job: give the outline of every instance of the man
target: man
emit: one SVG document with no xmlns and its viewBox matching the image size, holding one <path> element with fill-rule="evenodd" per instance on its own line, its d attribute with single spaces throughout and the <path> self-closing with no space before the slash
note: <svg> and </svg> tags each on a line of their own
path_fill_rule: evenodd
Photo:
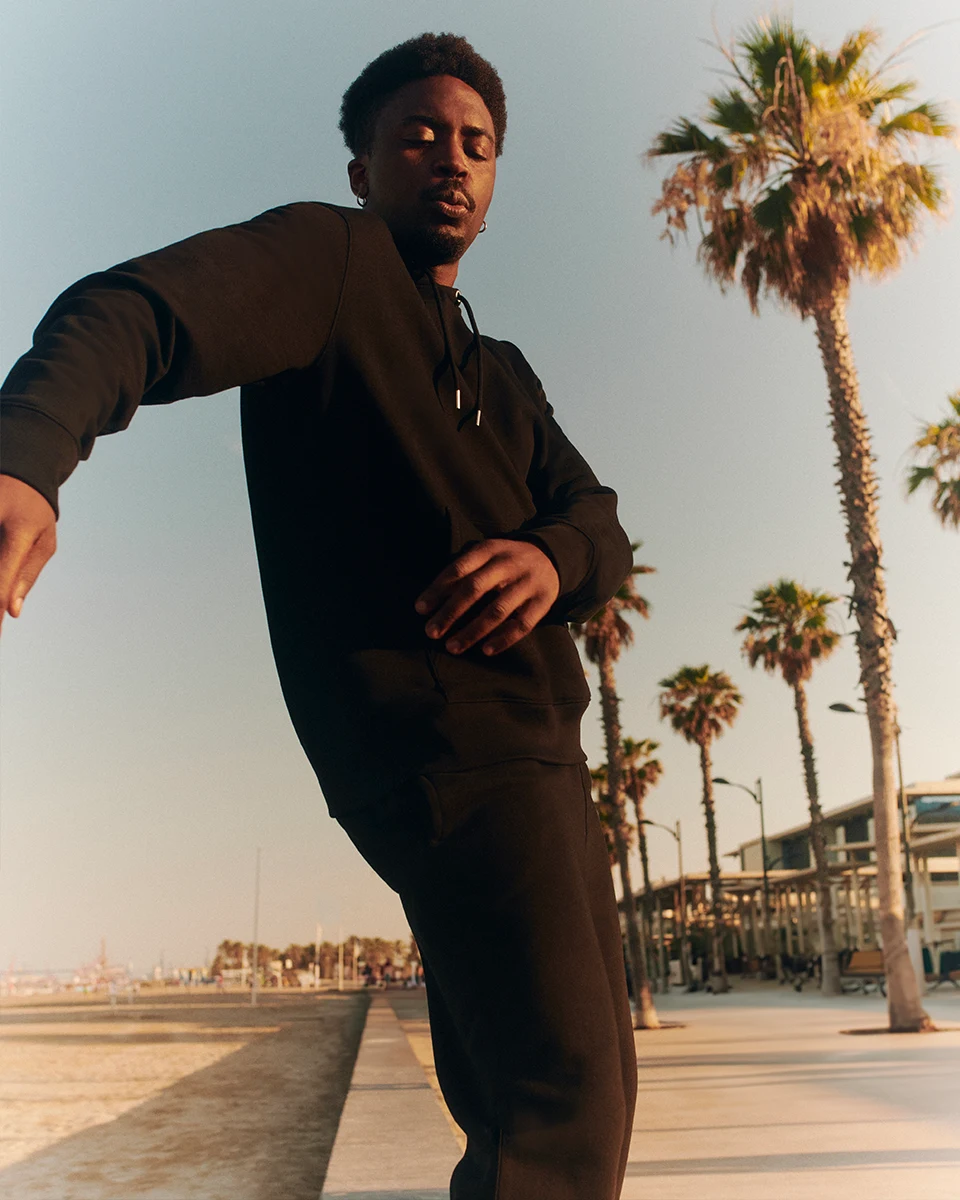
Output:
<svg viewBox="0 0 960 1200">
<path fill-rule="evenodd" d="M 588 693 L 566 622 L 588 616 L 614 594 L 632 564 L 628 540 L 616 520 L 616 496 L 601 485 L 557 425 L 537 379 L 516 346 L 481 336 L 469 305 L 454 287 L 459 259 L 484 227 L 507 122 L 502 85 L 494 69 L 460 37 L 423 35 L 380 55 L 346 91 L 341 115 L 350 184 L 363 212 L 317 203 L 291 204 L 237 226 L 211 231 L 81 280 L 56 300 L 4 385 L 3 461 L 0 465 L 0 611 L 15 615 L 53 549 L 58 487 L 101 434 L 125 428 L 140 403 L 164 403 L 240 385 L 245 462 L 271 640 L 288 709 L 332 811 L 373 868 L 399 893 L 422 954 L 439 1081 L 469 1142 L 450 1184 L 454 1200 L 611 1200 L 620 1193 L 636 1097 L 635 1059 L 616 905 L 578 732 Z"/>
</svg>

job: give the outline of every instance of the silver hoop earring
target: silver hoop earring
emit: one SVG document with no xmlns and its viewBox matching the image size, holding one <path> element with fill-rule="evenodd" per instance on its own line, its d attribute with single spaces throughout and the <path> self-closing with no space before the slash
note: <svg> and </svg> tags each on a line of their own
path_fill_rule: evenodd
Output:
<svg viewBox="0 0 960 1200">
<path fill-rule="evenodd" d="M 478 232 L 481 234 L 485 232 L 487 228 L 487 224 L 485 220 L 484 220 L 481 225 Z"/>
<path fill-rule="evenodd" d="M 365 195 L 357 194 L 356 199 L 357 203 L 360 208 L 364 208 L 367 202 L 367 198 Z"/>
</svg>

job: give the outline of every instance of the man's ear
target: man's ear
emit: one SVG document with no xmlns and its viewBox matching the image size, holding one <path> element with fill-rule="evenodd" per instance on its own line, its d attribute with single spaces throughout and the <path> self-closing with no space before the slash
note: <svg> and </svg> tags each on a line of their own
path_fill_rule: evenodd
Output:
<svg viewBox="0 0 960 1200">
<path fill-rule="evenodd" d="M 348 164 L 347 169 L 351 189 L 356 196 L 365 198 L 368 194 L 367 164 L 364 158 L 352 159 Z"/>
</svg>

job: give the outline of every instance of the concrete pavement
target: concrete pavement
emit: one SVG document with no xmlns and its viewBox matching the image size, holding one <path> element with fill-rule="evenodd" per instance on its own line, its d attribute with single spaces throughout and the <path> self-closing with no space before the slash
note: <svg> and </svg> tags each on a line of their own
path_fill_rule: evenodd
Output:
<svg viewBox="0 0 960 1200">
<path fill-rule="evenodd" d="M 885 1024 L 885 1002 L 878 996 L 851 995 L 834 1000 L 747 980 L 726 996 L 676 994 L 656 999 L 662 1016 L 684 1027 L 638 1033 L 639 1100 L 623 1200 L 810 1200 L 852 1200 L 960 1200 L 960 991 L 931 993 L 926 1002 L 931 1016 L 954 1031 L 928 1035 L 845 1035 L 841 1030 L 877 1028 Z M 378 996 L 371 1010 L 327 1177 L 323 1200 L 441 1200 L 460 1149 L 431 1079 L 423 992 L 393 992 Z"/>
<path fill-rule="evenodd" d="M 623 1200 L 686 1200 L 707 1195 L 713 1200 L 845 1200 L 862 1196 L 877 1200 L 958 1200 L 960 1196 L 960 992 L 932 994 L 926 1002 L 931 1016 L 957 1031 L 925 1035 L 848 1035 L 840 1030 L 884 1027 L 885 1003 L 880 997 L 853 995 L 831 1000 L 770 985 L 744 983 L 727 996 L 681 995 L 657 998 L 660 1013 L 686 1027 L 637 1034 L 640 1092 Z"/>
<path fill-rule="evenodd" d="M 322 1200 L 447 1200 L 449 1178 L 461 1152 L 445 1111 L 385 994 L 377 992 L 372 1001 L 324 1185 Z M 425 1010 L 425 995 L 421 992 L 417 998 Z"/>
</svg>

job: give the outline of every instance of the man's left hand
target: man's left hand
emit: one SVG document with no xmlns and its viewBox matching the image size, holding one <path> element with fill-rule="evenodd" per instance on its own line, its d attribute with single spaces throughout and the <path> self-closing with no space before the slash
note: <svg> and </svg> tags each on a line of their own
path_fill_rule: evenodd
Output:
<svg viewBox="0 0 960 1200">
<path fill-rule="evenodd" d="M 559 595 L 559 579 L 556 569 L 544 552 L 531 543 L 501 539 L 489 539 L 472 546 L 444 569 L 416 601 L 416 612 L 429 616 L 426 627 L 427 635 L 438 640 L 445 637 L 455 623 L 469 611 L 477 609 L 476 615 L 445 643 L 446 649 L 456 655 L 481 642 L 484 654 L 497 654 L 524 638 L 548 612 Z"/>
</svg>

